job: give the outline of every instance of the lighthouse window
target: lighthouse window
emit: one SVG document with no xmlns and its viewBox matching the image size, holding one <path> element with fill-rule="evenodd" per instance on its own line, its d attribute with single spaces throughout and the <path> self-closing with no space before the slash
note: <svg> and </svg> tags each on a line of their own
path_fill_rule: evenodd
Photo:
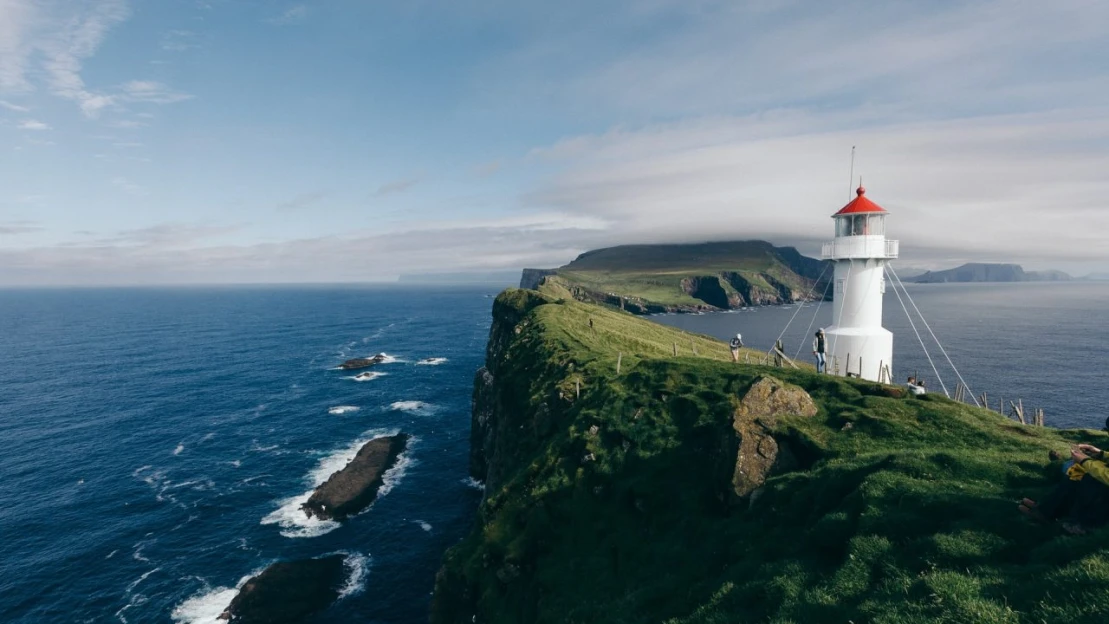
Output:
<svg viewBox="0 0 1109 624">
<path fill-rule="evenodd" d="M 869 222 L 868 233 L 872 235 L 884 235 L 884 215 L 878 214 L 868 216 Z"/>
<path fill-rule="evenodd" d="M 858 215 L 854 217 L 854 228 L 853 235 L 863 235 L 867 234 L 867 228 L 866 221 L 867 217 L 864 215 Z"/>
<path fill-rule="evenodd" d="M 851 221 L 850 217 L 841 217 L 836 219 L 837 232 L 836 233 L 837 236 L 850 236 L 850 225 Z"/>
</svg>

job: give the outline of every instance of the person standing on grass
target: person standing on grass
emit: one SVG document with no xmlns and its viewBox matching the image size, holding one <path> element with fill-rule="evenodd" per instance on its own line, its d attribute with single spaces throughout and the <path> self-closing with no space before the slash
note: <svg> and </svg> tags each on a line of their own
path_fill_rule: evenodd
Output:
<svg viewBox="0 0 1109 624">
<path fill-rule="evenodd" d="M 826 344 L 824 331 L 821 327 L 816 333 L 813 343 L 813 355 L 815 356 L 818 374 L 826 372 Z"/>
<path fill-rule="evenodd" d="M 735 337 L 731 340 L 729 344 L 733 361 L 733 362 L 738 363 L 739 352 L 743 345 L 741 333 L 737 333 Z"/>
</svg>

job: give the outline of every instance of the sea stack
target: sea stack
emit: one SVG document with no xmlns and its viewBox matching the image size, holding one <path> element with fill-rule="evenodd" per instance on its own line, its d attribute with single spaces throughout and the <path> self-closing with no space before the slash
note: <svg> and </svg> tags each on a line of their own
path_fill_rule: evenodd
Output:
<svg viewBox="0 0 1109 624">
<path fill-rule="evenodd" d="M 339 365 L 339 369 L 352 370 L 366 368 L 379 364 L 385 361 L 386 355 L 382 353 L 368 358 L 354 358 L 346 361 Z"/>
<path fill-rule="evenodd" d="M 373 503 L 382 484 L 384 473 L 395 465 L 400 454 L 405 450 L 409 436 L 402 433 L 392 436 L 376 438 L 364 444 L 353 460 L 342 469 L 334 473 L 316 489 L 309 499 L 301 508 L 307 516 L 321 519 L 342 521 Z"/>
<path fill-rule="evenodd" d="M 343 555 L 332 555 L 321 558 L 276 563 L 269 566 L 260 574 L 248 580 L 218 619 L 238 624 L 278 624 L 302 622 L 307 617 L 326 608 L 335 601 L 341 590 L 346 575 Z"/>
</svg>

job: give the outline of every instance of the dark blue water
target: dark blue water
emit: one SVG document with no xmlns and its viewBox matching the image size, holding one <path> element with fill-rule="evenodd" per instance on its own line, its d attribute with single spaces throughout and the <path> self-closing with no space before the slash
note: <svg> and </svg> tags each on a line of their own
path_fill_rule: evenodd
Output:
<svg viewBox="0 0 1109 624">
<path fill-rule="evenodd" d="M 466 484 L 471 378 L 482 362 L 493 290 L 319 288 L 0 290 L 0 537 L 0 620 L 7 622 L 210 622 L 229 601 L 236 583 L 274 561 L 346 552 L 352 575 L 348 593 L 320 621 L 369 622 L 425 622 L 433 579 L 443 552 L 467 531 L 481 492 Z M 295 497 L 306 495 L 320 477 L 342 466 L 364 440 L 401 429 L 416 438 L 375 506 L 341 526 L 295 523 Z M 362 383 L 333 368 L 345 358 L 379 352 L 394 355 L 399 361 L 374 368 L 386 375 Z M 437 366 L 415 364 L 428 357 L 447 358 Z"/>
<path fill-rule="evenodd" d="M 999 409 L 1001 400 L 1022 400 L 1027 413 L 1038 407 L 1044 409 L 1046 425 L 1057 427 L 1104 427 L 1109 401 L 1109 387 L 1102 378 L 1109 347 L 1109 325 L 1104 319 L 1109 307 L 1109 282 L 1066 282 L 1058 283 L 966 284 L 908 284 L 907 291 L 973 393 L 979 396 L 985 391 L 993 409 Z M 653 317 L 659 322 L 725 339 L 740 331 L 749 346 L 768 350 L 788 323 L 790 327 L 783 338 L 788 355 L 810 358 L 812 335 L 818 327 L 831 325 L 832 305 L 805 304 L 798 313 L 796 306 L 768 307 L 725 313 L 697 315 L 668 315 Z M 892 288 L 884 297 L 884 325 L 894 333 L 894 380 L 903 381 L 911 374 L 925 378 L 931 391 L 941 391 L 941 380 L 953 394 L 959 379 L 914 313 L 914 319 L 940 375 L 936 376 Z"/>
</svg>

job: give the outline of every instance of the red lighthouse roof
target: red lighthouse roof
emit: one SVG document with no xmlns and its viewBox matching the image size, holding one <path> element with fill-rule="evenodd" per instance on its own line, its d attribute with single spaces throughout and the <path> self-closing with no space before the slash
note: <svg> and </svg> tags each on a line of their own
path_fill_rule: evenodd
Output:
<svg viewBox="0 0 1109 624">
<path fill-rule="evenodd" d="M 858 196 L 851 201 L 836 213 L 833 217 L 851 214 L 874 213 L 886 213 L 887 211 L 872 201 L 865 197 L 865 188 L 860 184 L 856 192 Z"/>
</svg>

